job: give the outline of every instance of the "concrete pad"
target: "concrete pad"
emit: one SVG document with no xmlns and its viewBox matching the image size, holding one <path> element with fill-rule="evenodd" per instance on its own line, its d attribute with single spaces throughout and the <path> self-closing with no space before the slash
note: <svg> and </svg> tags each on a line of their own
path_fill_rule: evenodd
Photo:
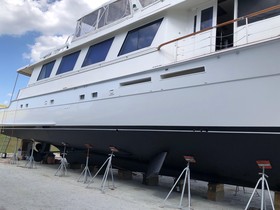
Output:
<svg viewBox="0 0 280 210">
<path fill-rule="evenodd" d="M 114 169 L 116 190 L 106 189 L 104 194 L 100 192 L 100 187 L 102 176 L 97 176 L 91 188 L 86 188 L 86 184 L 77 181 L 80 174 L 79 170 L 68 169 L 68 176 L 64 177 L 53 176 L 59 165 L 45 165 L 37 164 L 37 169 L 31 169 L 23 168 L 25 161 L 20 161 L 20 166 L 12 165 L 9 163 L 9 159 L 0 159 L 0 210 L 58 210 L 75 210 L 79 209 L 84 210 L 102 210 L 106 209 L 123 210 L 163 210 L 174 210 L 179 203 L 181 194 L 173 191 L 162 209 L 164 199 L 167 195 L 174 183 L 174 179 L 170 177 L 159 176 L 159 186 L 148 186 L 142 184 L 142 173 L 133 173 L 133 180 L 120 180 L 117 176 L 117 170 Z M 224 185 L 224 199 L 216 202 L 207 200 L 207 194 L 208 186 L 206 182 L 191 180 L 192 208 L 196 210 L 240 210 L 244 209 L 249 199 L 253 189 L 246 187 L 246 193 L 239 192 L 234 197 L 236 186 Z M 260 208 L 260 197 L 254 196 L 251 207 Z M 184 196 L 183 205 L 187 207 L 187 196 Z M 267 210 L 272 210 L 271 206 L 268 206 Z"/>
</svg>

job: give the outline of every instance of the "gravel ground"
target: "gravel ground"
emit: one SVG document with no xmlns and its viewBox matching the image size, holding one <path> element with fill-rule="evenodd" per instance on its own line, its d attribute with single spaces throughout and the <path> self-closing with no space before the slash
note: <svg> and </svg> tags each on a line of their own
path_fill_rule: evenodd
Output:
<svg viewBox="0 0 280 210">
<path fill-rule="evenodd" d="M 87 185 L 77 181 L 80 174 L 80 170 L 68 170 L 68 175 L 64 177 L 53 176 L 59 165 L 45 165 L 37 164 L 37 169 L 32 169 L 24 168 L 25 162 L 20 161 L 18 166 L 10 164 L 8 159 L 0 159 L 0 210 L 91 210 L 103 210 L 107 209 L 120 210 L 161 210 L 165 210 L 176 209 L 176 205 L 179 205 L 180 193 L 173 192 L 163 208 L 163 201 L 171 188 L 173 183 L 172 178 L 161 176 L 159 186 L 147 186 L 142 184 L 142 178 L 141 174 L 133 174 L 133 180 L 120 180 L 115 176 L 115 182 L 116 190 L 105 189 L 105 193 L 100 192 L 100 187 L 102 176 L 98 176 L 90 186 L 90 188 L 86 188 Z M 207 183 L 198 181 L 191 180 L 192 208 L 196 210 L 237 210 L 244 209 L 253 189 L 246 188 L 245 194 L 242 190 L 238 192 L 237 196 L 234 196 L 236 187 L 234 186 L 225 185 L 225 196 L 222 201 L 216 202 L 207 200 Z M 253 201 L 252 206 L 259 207 L 259 203 L 260 197 L 255 196 Z M 187 206 L 187 197 L 184 197 L 183 204 Z M 270 206 L 266 210 L 272 209 Z"/>
</svg>

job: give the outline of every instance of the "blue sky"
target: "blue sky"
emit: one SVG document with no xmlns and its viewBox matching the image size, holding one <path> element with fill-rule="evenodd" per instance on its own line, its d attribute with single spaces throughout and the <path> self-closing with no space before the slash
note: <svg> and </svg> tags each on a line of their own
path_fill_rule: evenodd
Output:
<svg viewBox="0 0 280 210">
<path fill-rule="evenodd" d="M 100 6 L 108 0 L 38 0 L 1 0 L 0 15 L 0 105 L 4 104 L 8 105 L 16 78 L 18 69 L 31 63 L 38 60 L 41 52 L 42 52 L 64 43 L 69 35 L 74 32 L 76 20 Z M 15 93 L 16 97 L 19 88 L 23 88 L 27 85 L 29 77 L 19 75 Z"/>
<path fill-rule="evenodd" d="M 33 44 L 35 39 L 39 34 L 34 32 L 30 32 L 21 36 L 17 36 L 5 35 L 0 36 L 1 55 L 0 58 L 0 73 L 1 71 L 0 80 L 0 104 L 6 104 L 10 101 L 12 91 L 14 86 L 17 75 L 16 70 L 30 63 L 30 60 L 23 57 L 23 55 L 30 50 L 28 46 Z M 17 90 L 27 85 L 28 77 L 19 75 L 17 86 Z"/>
</svg>

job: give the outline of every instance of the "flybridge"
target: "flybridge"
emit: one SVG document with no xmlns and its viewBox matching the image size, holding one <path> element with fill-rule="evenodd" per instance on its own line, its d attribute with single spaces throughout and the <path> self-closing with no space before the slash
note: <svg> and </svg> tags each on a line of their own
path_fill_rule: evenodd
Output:
<svg viewBox="0 0 280 210">
<path fill-rule="evenodd" d="M 84 36 L 86 34 L 91 33 L 100 29 L 104 27 L 105 26 L 112 24 L 125 19 L 132 16 L 132 13 L 133 9 L 144 8 L 151 5 L 152 4 L 161 1 L 159 0 L 116 0 L 112 2 L 107 4 L 85 16 L 78 20 L 77 23 L 76 29 L 73 40 L 80 37 Z"/>
</svg>

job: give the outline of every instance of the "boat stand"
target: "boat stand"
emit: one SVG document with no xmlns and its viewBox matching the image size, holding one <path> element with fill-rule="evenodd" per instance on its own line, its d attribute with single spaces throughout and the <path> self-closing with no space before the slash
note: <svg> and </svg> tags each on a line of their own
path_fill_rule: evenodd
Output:
<svg viewBox="0 0 280 210">
<path fill-rule="evenodd" d="M 86 163 L 84 168 L 77 181 L 79 182 L 82 177 L 84 178 L 83 181 L 83 183 L 87 183 L 89 178 L 90 180 L 92 177 L 91 173 L 88 166 L 89 158 L 89 150 L 92 149 L 92 145 L 88 144 L 84 145 L 87 147 L 87 152 Z"/>
<path fill-rule="evenodd" d="M 188 209 L 191 210 L 191 201 L 190 184 L 190 163 L 194 163 L 196 162 L 194 158 L 195 157 L 189 156 L 184 156 L 184 158 L 187 162 L 187 166 L 182 172 L 169 192 L 164 201 L 164 207 L 166 201 L 169 197 L 172 192 L 177 185 L 181 178 L 184 173 L 185 175 L 183 185 L 182 191 L 181 194 L 180 202 L 178 208 L 180 209 L 184 208 L 182 206 L 182 202 L 185 190 L 186 184 L 187 182 L 188 188 Z"/>
<path fill-rule="evenodd" d="M 31 154 L 28 160 L 25 165 L 25 167 L 31 169 L 36 168 L 35 162 L 33 154 L 35 145 L 35 144 L 34 140 L 32 143 Z"/>
<path fill-rule="evenodd" d="M 61 161 L 61 163 L 57 170 L 55 174 L 55 176 L 67 176 L 67 167 L 68 163 L 66 157 L 65 159 L 66 151 L 66 145 L 65 143 L 61 143 L 64 145 L 64 150 L 62 154 L 63 155 Z"/>
<path fill-rule="evenodd" d="M 114 152 L 118 152 L 118 150 L 114 147 L 110 147 L 111 153 L 109 156 L 97 172 L 91 180 L 87 186 L 88 189 L 91 183 L 93 183 L 95 178 L 106 164 L 107 164 L 106 169 L 103 176 L 101 183 L 101 185 L 100 190 L 103 192 L 101 193 L 105 193 L 105 186 L 108 181 L 108 188 L 113 189 L 115 189 L 116 188 L 114 184 L 114 180 L 112 168 L 112 159 L 114 155 Z M 108 177 L 109 172 L 111 175 L 112 187 L 110 187 Z"/>
<path fill-rule="evenodd" d="M 18 167 L 19 161 L 19 159 L 18 154 L 19 156 L 18 152 L 17 147 L 18 149 L 18 137 L 17 140 L 14 151 L 13 155 L 10 161 L 10 164 L 16 164 Z"/>
<path fill-rule="evenodd" d="M 270 200 L 272 207 L 273 210 L 275 210 L 275 209 L 270 191 L 268 183 L 266 178 L 268 178 L 268 177 L 265 173 L 265 169 L 272 169 L 272 167 L 269 160 L 260 160 L 256 161 L 257 165 L 262 169 L 262 173 L 258 173 L 262 176 L 261 177 L 258 181 L 248 202 L 246 207 L 245 210 L 247 210 L 250 204 L 259 184 L 261 183 L 261 210 L 267 209 L 266 208 L 266 202 L 265 197 L 266 199 L 265 192 L 265 186 L 266 186 Z"/>
</svg>

